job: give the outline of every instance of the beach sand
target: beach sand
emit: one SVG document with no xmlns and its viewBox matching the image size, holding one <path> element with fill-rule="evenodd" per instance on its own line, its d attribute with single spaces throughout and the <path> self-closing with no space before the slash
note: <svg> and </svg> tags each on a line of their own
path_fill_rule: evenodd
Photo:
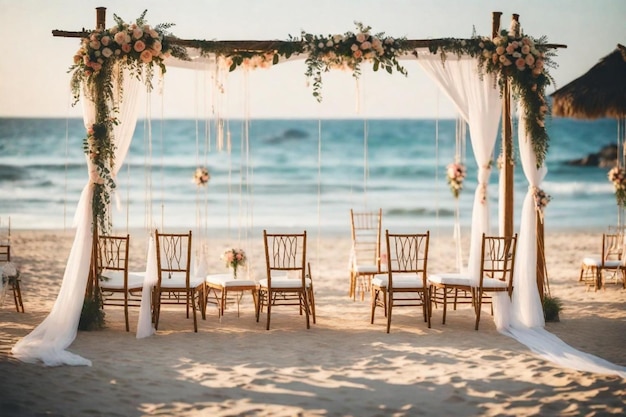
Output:
<svg viewBox="0 0 626 417">
<path fill-rule="evenodd" d="M 283 416 L 589 416 L 626 415 L 626 381 L 618 376 L 590 373 L 564 368 L 546 361 L 515 340 L 499 333 L 486 310 L 478 332 L 473 329 L 474 314 L 468 305 L 448 313 L 447 325 L 441 325 L 441 310 L 435 310 L 430 330 L 417 309 L 395 309 L 390 334 L 386 334 L 383 313 L 378 310 L 375 323 L 370 325 L 369 293 L 362 302 L 349 300 L 347 263 L 350 244 L 349 237 L 315 237 L 310 232 L 308 253 L 313 269 L 318 322 L 307 331 L 304 319 L 291 306 L 273 309 L 271 331 L 265 331 L 265 315 L 256 323 L 250 294 L 243 295 L 239 317 L 236 306 L 231 304 L 220 320 L 215 306 L 209 306 L 206 321 L 200 320 L 198 334 L 180 308 L 164 310 L 157 335 L 142 339 L 135 339 L 138 309 L 131 310 L 131 333 L 124 330 L 122 308 L 106 308 L 107 328 L 101 331 L 79 332 L 69 350 L 91 360 L 94 365 L 49 367 L 17 361 L 10 352 L 14 344 L 45 319 L 56 298 L 73 238 L 73 231 L 15 231 L 12 235 L 14 261 L 20 266 L 26 314 L 16 312 L 11 298 L 7 297 L 0 309 L 0 416 L 255 416 L 260 415 Z M 575 348 L 626 367 L 626 291 L 614 283 L 597 292 L 587 291 L 578 281 L 580 261 L 585 254 L 599 252 L 601 233 L 546 232 L 546 252 L 550 291 L 565 303 L 560 322 L 546 324 L 545 328 Z M 453 240 L 446 233 L 431 236 L 430 271 L 450 271 L 454 266 Z M 259 275 L 263 267 L 262 236 L 245 241 L 252 273 Z M 146 235 L 132 233 L 131 269 L 138 270 L 145 268 Z M 233 242 L 217 237 L 206 242 L 218 252 Z M 216 272 L 225 272 L 218 255 L 209 267 Z"/>
</svg>

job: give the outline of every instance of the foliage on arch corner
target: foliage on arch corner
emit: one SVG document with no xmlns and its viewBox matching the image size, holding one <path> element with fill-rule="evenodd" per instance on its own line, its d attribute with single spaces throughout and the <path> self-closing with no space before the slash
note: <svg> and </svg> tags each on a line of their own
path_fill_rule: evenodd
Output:
<svg viewBox="0 0 626 417">
<path fill-rule="evenodd" d="M 504 92 L 505 80 L 509 80 L 513 97 L 522 103 L 524 111 L 524 117 L 536 158 L 537 167 L 542 166 L 548 151 L 549 139 L 545 126 L 546 117 L 549 117 L 549 105 L 545 97 L 545 91 L 547 86 L 554 84 L 554 80 L 550 74 L 548 68 L 557 68 L 556 64 L 552 59 L 555 55 L 554 51 L 545 46 L 547 41 L 545 36 L 538 39 L 523 35 L 515 36 L 506 30 L 502 30 L 499 36 L 492 39 L 487 37 L 473 37 L 467 40 L 453 39 L 444 39 L 431 42 L 429 49 L 431 53 L 435 54 L 439 53 L 444 64 L 448 53 L 460 55 L 466 54 L 477 59 L 479 75 L 494 74 L 500 89 L 501 96 Z"/>
<path fill-rule="evenodd" d="M 186 49 L 170 42 L 174 38 L 168 31 L 174 25 L 170 23 L 159 24 L 153 27 L 147 24 L 145 18 L 147 9 L 130 25 L 114 14 L 115 25 L 108 29 L 99 28 L 91 32 L 81 40 L 81 46 L 74 56 L 73 63 L 68 72 L 72 72 L 71 87 L 75 105 L 82 94 L 95 103 L 95 122 L 87 128 L 87 134 L 83 142 L 83 148 L 88 158 L 90 180 L 94 187 L 92 206 L 94 225 L 98 225 L 104 234 L 112 227 L 108 213 L 111 192 L 115 187 L 115 182 L 112 176 L 115 150 L 113 128 L 118 122 L 116 116 L 123 97 L 123 69 L 128 70 L 130 75 L 144 82 L 148 91 L 153 90 L 152 80 L 155 73 L 155 66 L 159 68 L 162 74 L 166 73 L 165 59 L 170 56 L 188 60 Z"/>
</svg>

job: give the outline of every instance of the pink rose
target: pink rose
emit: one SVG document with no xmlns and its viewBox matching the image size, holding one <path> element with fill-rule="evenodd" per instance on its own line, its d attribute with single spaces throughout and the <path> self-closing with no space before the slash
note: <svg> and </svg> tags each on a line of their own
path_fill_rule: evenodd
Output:
<svg viewBox="0 0 626 417">
<path fill-rule="evenodd" d="M 113 55 L 113 52 L 110 48 L 106 47 L 102 49 L 102 55 L 106 58 L 108 58 Z"/>
<path fill-rule="evenodd" d="M 132 34 L 132 38 L 134 39 L 138 39 L 142 38 L 143 34 L 143 31 L 139 28 L 137 28 L 133 30 Z"/>
<path fill-rule="evenodd" d="M 361 50 L 357 50 L 353 52 L 353 57 L 357 59 L 360 59 L 362 56 L 363 55 Z"/>
<path fill-rule="evenodd" d="M 525 63 L 529 66 L 533 66 L 533 65 L 535 62 L 534 56 L 529 54 L 527 56 L 526 54 Z"/>
<path fill-rule="evenodd" d="M 129 39 L 127 39 L 127 34 L 124 32 L 117 32 L 114 37 L 115 42 L 121 45 L 123 45 L 129 42 Z"/>
<path fill-rule="evenodd" d="M 100 43 L 100 42 L 96 40 L 93 40 L 89 43 L 89 47 L 92 49 L 96 50 L 100 49 L 101 44 Z"/>
<path fill-rule="evenodd" d="M 151 62 L 152 58 L 152 53 L 150 50 L 146 49 L 147 50 L 143 50 L 140 55 L 140 58 L 142 62 L 147 63 Z"/>
<path fill-rule="evenodd" d="M 356 39 L 359 43 L 363 43 L 367 38 L 366 39 L 366 34 L 362 33 L 360 33 L 356 35 Z"/>
<path fill-rule="evenodd" d="M 141 52 L 145 50 L 146 48 L 146 46 L 144 42 L 140 40 L 139 40 L 135 42 L 133 48 L 136 52 Z"/>
<path fill-rule="evenodd" d="M 122 51 L 126 53 L 128 53 L 130 52 L 132 48 L 130 44 L 128 43 L 124 43 L 126 44 L 121 45 Z"/>
<path fill-rule="evenodd" d="M 364 50 L 371 49 L 372 46 L 370 42 L 368 41 L 366 41 L 361 44 L 361 49 Z"/>
<path fill-rule="evenodd" d="M 524 59 L 520 57 L 515 62 L 516 67 L 520 70 L 524 70 L 526 65 L 526 64 Z"/>
<path fill-rule="evenodd" d="M 111 38 L 108 36 L 103 36 L 101 39 L 101 41 L 102 45 L 107 46 L 110 44 Z"/>
<path fill-rule="evenodd" d="M 496 49 L 496 53 L 499 55 L 503 55 L 505 52 L 505 48 L 502 46 L 498 46 Z"/>
<path fill-rule="evenodd" d="M 359 50 L 359 46 L 356 44 L 352 44 L 351 46 L 351 50 L 354 52 L 358 50 Z"/>
</svg>

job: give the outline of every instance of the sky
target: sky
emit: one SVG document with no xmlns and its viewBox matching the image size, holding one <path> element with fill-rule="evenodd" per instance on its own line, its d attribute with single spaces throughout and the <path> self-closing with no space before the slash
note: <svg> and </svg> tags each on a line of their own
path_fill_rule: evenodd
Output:
<svg viewBox="0 0 626 417">
<path fill-rule="evenodd" d="M 355 20 L 371 27 L 373 33 L 384 32 L 386 36 L 426 39 L 447 37 L 468 38 L 474 34 L 491 36 L 492 11 L 502 12 L 501 28 L 508 28 L 513 13 L 519 14 L 522 32 L 536 38 L 546 35 L 550 43 L 568 45 L 556 51 L 558 68 L 549 70 L 557 85 L 548 87 L 548 94 L 578 77 L 615 49 L 618 43 L 626 44 L 626 0 L 528 0 L 517 2 L 506 0 L 211 0 L 46 0 L 0 0 L 0 37 L 3 41 L 0 62 L 0 117 L 81 117 L 81 108 L 71 106 L 69 66 L 80 43 L 78 38 L 52 37 L 52 30 L 78 31 L 95 27 L 97 7 L 107 7 L 106 28 L 114 25 L 113 14 L 131 23 L 147 8 L 146 20 L 149 24 L 174 23 L 171 32 L 184 39 L 227 40 L 286 40 L 303 32 L 326 35 L 356 31 Z M 239 71 L 229 74 L 225 94 L 221 97 L 218 111 L 227 117 L 323 118 L 330 117 L 367 117 L 398 118 L 455 117 L 453 106 L 414 61 L 402 61 L 409 75 L 374 73 L 366 67 L 358 84 L 349 72 L 333 71 L 323 76 L 322 104 L 315 100 L 305 78 L 305 61 L 295 61 L 249 72 Z M 202 118 L 215 111 L 213 88 L 206 73 L 171 67 L 165 75 L 161 89 L 145 100 L 140 116 L 163 117 Z"/>
</svg>

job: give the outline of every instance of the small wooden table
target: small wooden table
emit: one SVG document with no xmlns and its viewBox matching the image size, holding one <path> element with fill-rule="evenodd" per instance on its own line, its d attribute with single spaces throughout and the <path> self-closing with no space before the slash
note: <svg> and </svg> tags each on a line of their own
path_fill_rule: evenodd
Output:
<svg viewBox="0 0 626 417">
<path fill-rule="evenodd" d="M 218 308 L 218 313 L 219 317 L 223 316 L 226 307 L 227 299 L 229 293 L 236 293 L 235 297 L 237 306 L 237 314 L 239 318 L 239 304 L 244 292 L 250 291 L 252 295 L 255 307 L 255 312 L 258 301 L 258 285 L 254 280 L 242 279 L 237 279 L 230 273 L 223 274 L 210 274 L 206 276 L 207 300 L 207 304 L 216 304 Z M 212 294 L 214 301 L 209 298 Z"/>
</svg>

